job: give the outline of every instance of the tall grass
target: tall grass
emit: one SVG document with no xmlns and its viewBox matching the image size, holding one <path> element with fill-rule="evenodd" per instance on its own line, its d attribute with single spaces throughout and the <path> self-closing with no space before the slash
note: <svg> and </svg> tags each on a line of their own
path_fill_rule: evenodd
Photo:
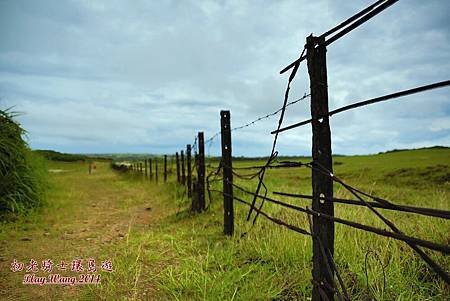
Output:
<svg viewBox="0 0 450 301">
<path fill-rule="evenodd" d="M 0 212 L 11 212 L 24 213 L 38 206 L 43 202 L 46 183 L 46 172 L 44 160 L 39 156 L 32 153 L 28 145 L 24 139 L 25 131 L 18 122 L 13 119 L 18 115 L 9 111 L 0 110 Z"/>
<path fill-rule="evenodd" d="M 235 202 L 235 235 L 230 238 L 223 235 L 223 206 L 221 193 L 213 193 L 209 210 L 200 214 L 189 213 L 190 200 L 181 197 L 184 188 L 175 186 L 173 177 L 168 184 L 152 185 L 142 180 L 142 189 L 148 192 L 153 215 L 159 206 L 165 206 L 164 215 L 148 229 L 129 231 L 126 246 L 121 245 L 114 260 L 122 266 L 121 279 L 132 279 L 125 286 L 137 288 L 136 299 L 146 299 L 150 291 L 154 300 L 311 300 L 312 241 L 310 237 L 298 234 L 272 223 L 260 216 L 255 226 L 245 221 L 249 209 Z M 335 232 L 335 262 L 349 293 L 351 300 L 433 300 L 437 301 L 450 300 L 450 287 L 443 281 L 404 243 L 337 224 Z M 333 171 L 346 182 L 360 189 L 391 200 L 397 203 L 443 209 L 450 209 L 450 149 L 434 148 L 428 149 L 364 156 L 338 157 Z M 446 220 L 393 211 L 378 209 L 407 234 L 443 244 L 449 244 L 450 223 Z M 295 193 L 311 194 L 311 171 L 305 168 L 293 169 L 273 169 L 267 171 L 266 184 L 269 191 L 283 191 Z M 335 204 L 335 216 L 385 229 L 385 225 L 366 208 Z M 307 230 L 310 225 L 306 216 L 266 202 L 262 210 L 272 216 Z M 104 283 L 101 292 L 111 298 L 122 292 L 114 280 Z M 450 268 L 450 258 L 437 252 L 426 251 L 444 270 Z M 301 200 L 276 196 L 270 196 L 288 203 L 304 207 L 311 204 Z M 351 194 L 337 184 L 334 188 L 335 197 L 352 198 Z M 258 182 L 241 180 L 236 177 L 235 183 L 252 191 Z M 262 161 L 243 161 L 235 162 L 234 167 L 261 165 Z M 235 189 L 234 195 L 251 202 L 252 198 Z M 136 185 L 136 181 L 142 177 L 128 177 L 129 185 Z M 213 189 L 222 190 L 221 181 L 210 184 Z M 142 267 L 130 264 L 131 259 Z M 140 271 L 138 279 L 135 272 Z"/>
</svg>

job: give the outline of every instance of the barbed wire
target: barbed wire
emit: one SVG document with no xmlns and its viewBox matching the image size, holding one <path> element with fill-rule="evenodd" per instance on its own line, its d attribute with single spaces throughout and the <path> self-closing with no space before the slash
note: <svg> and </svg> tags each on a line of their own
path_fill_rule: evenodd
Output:
<svg viewBox="0 0 450 301">
<path fill-rule="evenodd" d="M 283 110 L 283 107 L 282 107 L 273 112 L 260 117 L 243 125 L 232 128 L 230 131 L 234 131 L 242 129 L 251 126 L 260 121 L 266 119 L 270 118 L 274 116 Z M 311 94 L 304 93 L 304 95 L 300 98 L 295 100 L 288 103 L 284 107 L 285 109 L 286 108 L 295 104 L 311 96 L 309 95 Z M 205 144 L 210 143 L 221 134 L 220 130 L 219 132 L 217 132 L 211 137 L 205 141 Z"/>
<path fill-rule="evenodd" d="M 264 182 L 263 184 L 266 168 L 266 167 L 270 165 L 273 160 L 275 160 L 278 155 L 276 148 L 278 136 L 278 132 L 274 135 L 271 153 L 265 165 L 261 170 L 261 172 L 258 176 L 259 180 L 255 193 L 257 195 L 258 195 L 262 185 L 265 187 Z M 290 85 L 295 77 L 301 62 L 297 62 L 294 66 L 289 77 L 285 92 L 283 105 L 281 111 L 280 117 L 278 122 L 277 131 L 281 128 L 284 117 L 285 112 L 288 101 L 290 89 Z M 258 198 L 255 196 L 252 202 L 252 206 L 249 211 L 247 217 L 247 221 L 249 221 L 255 204 Z M 254 224 L 259 214 L 257 212 L 252 224 Z M 306 50 L 306 49 L 306 44 L 301 54 L 302 57 Z M 264 199 L 261 203 L 260 209 L 264 203 Z M 304 97 L 306 99 L 306 93 Z M 265 193 L 267 194 L 267 189 Z"/>
</svg>

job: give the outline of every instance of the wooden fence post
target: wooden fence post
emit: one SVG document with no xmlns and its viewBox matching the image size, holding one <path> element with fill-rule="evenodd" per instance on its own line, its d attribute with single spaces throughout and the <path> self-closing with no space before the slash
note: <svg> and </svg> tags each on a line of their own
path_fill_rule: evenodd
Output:
<svg viewBox="0 0 450 301">
<path fill-rule="evenodd" d="M 204 211 L 206 207 L 205 200 L 205 165 L 204 142 L 204 133 L 199 131 L 198 136 L 198 147 L 199 151 L 198 156 L 198 167 L 197 171 L 198 175 L 198 184 L 197 182 L 198 190 L 198 212 Z"/>
<path fill-rule="evenodd" d="M 181 184 L 184 185 L 186 184 L 186 176 L 185 167 L 184 152 L 185 151 L 181 150 Z"/>
<path fill-rule="evenodd" d="M 181 180 L 180 175 L 180 168 L 179 155 L 177 151 L 176 153 L 176 168 L 177 178 L 177 182 L 179 185 Z"/>
<path fill-rule="evenodd" d="M 149 172 L 150 180 L 154 179 L 153 178 L 152 165 L 152 159 L 150 159 L 152 158 L 148 159 L 149 163 Z"/>
<path fill-rule="evenodd" d="M 232 163 L 232 152 L 230 118 L 230 111 L 220 111 L 221 119 L 221 137 L 222 159 L 221 163 L 223 170 L 223 190 L 224 226 L 224 235 L 233 235 L 234 229 L 234 220 L 233 197 L 233 189 L 232 182 L 233 184 Z"/>
<path fill-rule="evenodd" d="M 187 163 L 186 161 L 187 171 L 187 184 L 186 182 L 187 188 L 187 192 L 188 198 L 192 197 L 192 188 L 191 169 L 191 145 L 189 144 L 187 144 L 186 149 Z M 182 180 L 183 182 L 184 174 L 184 163 L 183 166 L 183 170 L 182 168 L 183 174 Z M 183 162 L 183 151 L 181 151 L 182 157 L 182 164 Z M 184 185 L 184 181 L 182 184 Z"/>
<path fill-rule="evenodd" d="M 198 199 L 199 201 L 198 192 L 198 185 L 197 181 L 198 181 L 196 176 L 192 176 L 192 208 L 196 211 L 198 211 L 199 206 L 198 205 Z M 198 162 L 198 155 L 196 150 L 194 150 L 193 159 L 193 166 L 195 166 L 195 168 L 194 168 L 197 172 L 197 177 L 198 175 L 198 169 L 199 171 Z"/>
<path fill-rule="evenodd" d="M 167 155 L 164 155 L 164 183 L 168 182 L 167 181 Z"/>
<path fill-rule="evenodd" d="M 158 159 L 156 158 L 154 159 L 155 165 L 155 180 L 157 184 L 158 182 Z"/>
<path fill-rule="evenodd" d="M 320 169 L 323 167 L 332 172 L 331 134 L 329 125 L 326 56 L 326 47 L 320 44 L 324 42 L 324 38 L 321 39 L 313 36 L 307 37 L 307 56 L 308 70 L 310 79 L 311 99 L 312 137 L 312 156 L 313 160 L 312 179 L 312 188 L 313 194 L 312 209 L 320 213 L 326 214 L 330 216 L 334 216 L 334 206 L 332 201 L 333 195 L 333 180 L 327 175 L 322 173 Z M 313 239 L 313 290 L 312 301 L 334 300 L 334 270 L 330 273 L 328 269 L 328 258 L 322 253 L 330 254 L 331 260 L 334 253 L 334 222 L 321 217 L 313 216 L 313 235 L 317 236 Z M 323 246 L 325 252 L 320 251 Z"/>
<path fill-rule="evenodd" d="M 143 164 L 141 161 L 139 164 L 140 174 L 140 176 L 143 176 Z"/>
<path fill-rule="evenodd" d="M 147 161 L 149 160 L 145 159 L 144 160 L 145 165 L 144 163 L 145 167 L 144 168 L 145 175 L 145 179 L 149 178 L 148 177 L 148 163 Z"/>
</svg>

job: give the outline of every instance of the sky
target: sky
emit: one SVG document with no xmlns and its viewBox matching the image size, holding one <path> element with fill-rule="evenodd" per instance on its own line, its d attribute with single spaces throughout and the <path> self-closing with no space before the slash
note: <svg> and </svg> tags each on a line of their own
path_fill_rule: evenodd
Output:
<svg viewBox="0 0 450 301">
<path fill-rule="evenodd" d="M 22 114 L 18 119 L 28 133 L 27 138 L 32 148 L 74 153 L 140 153 L 171 154 L 194 142 L 197 131 L 203 131 L 207 140 L 220 130 L 220 110 L 231 110 L 231 127 L 239 126 L 281 108 L 289 74 L 280 75 L 279 71 L 299 56 L 307 36 L 321 34 L 373 2 L 364 0 L 276 1 L 109 1 L 44 1 L 0 0 L 0 109 L 12 108 Z M 329 46 L 327 52 L 329 107 L 333 109 L 355 102 L 431 83 L 450 79 L 450 0 L 401 0 L 382 13 Z M 450 86 L 331 116 L 332 152 L 338 154 L 368 154 L 399 148 L 413 148 L 439 145 L 450 146 Z M 278 115 L 232 133 L 233 154 L 237 156 L 264 156 L 270 154 L 273 136 L 269 133 L 277 127 Z M 311 126 L 306 126 L 279 134 L 277 149 L 281 155 L 307 155 L 311 153 Z M 302 64 L 291 86 L 290 101 L 309 93 L 309 81 L 306 64 Z M 309 98 L 287 109 L 284 126 L 310 118 Z M 207 155 L 220 155 L 220 136 L 206 146 Z"/>
</svg>

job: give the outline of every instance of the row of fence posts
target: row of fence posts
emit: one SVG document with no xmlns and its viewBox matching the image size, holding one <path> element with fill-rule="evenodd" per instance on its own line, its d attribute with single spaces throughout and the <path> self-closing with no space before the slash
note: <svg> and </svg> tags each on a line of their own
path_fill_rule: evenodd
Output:
<svg viewBox="0 0 450 301">
<path fill-rule="evenodd" d="M 333 192 L 333 182 L 331 178 L 323 173 L 320 168 L 312 168 L 312 209 L 319 214 L 312 216 L 313 258 L 312 276 L 313 280 L 312 301 L 334 300 L 335 295 L 334 270 L 329 270 L 329 261 L 326 254 L 330 254 L 330 263 L 334 255 L 334 222 L 330 219 L 326 219 L 322 215 L 334 217 Z M 312 130 L 312 157 L 314 164 L 333 172 L 328 100 L 326 50 L 326 45 L 332 43 L 329 40 L 325 41 L 325 36 L 316 37 L 311 35 L 306 39 L 306 55 L 307 67 L 310 81 L 311 97 L 310 105 Z M 186 145 L 186 161 L 184 155 L 184 150 L 175 153 L 178 184 L 186 186 L 188 198 L 192 198 L 192 211 L 201 212 L 205 210 L 205 171 L 204 138 L 203 132 L 199 132 L 197 137 L 198 145 L 198 153 L 194 155 L 195 168 L 197 172 L 197 177 L 192 177 L 191 162 L 191 144 Z M 230 111 L 221 111 L 221 148 L 222 156 L 220 161 L 223 178 L 224 233 L 231 236 L 234 230 L 233 189 L 232 152 L 230 120 Z M 293 68 L 289 82 L 293 79 L 301 61 L 300 59 L 286 68 L 282 72 Z M 167 156 L 165 156 L 164 165 L 164 180 L 167 181 Z M 132 168 L 142 170 L 142 163 Z M 385 3 L 378 9 L 385 9 L 389 3 Z M 155 173 L 157 182 L 157 161 L 155 161 Z M 150 158 L 150 179 L 152 176 L 151 162 Z"/>
<path fill-rule="evenodd" d="M 328 112 L 328 101 L 326 59 L 326 48 L 321 39 L 310 35 L 307 39 L 307 64 L 310 77 L 312 130 L 313 138 L 312 155 L 314 160 L 332 172 L 331 139 Z M 191 211 L 199 213 L 205 210 L 205 171 L 204 132 L 198 132 L 197 142 L 198 150 L 194 155 L 194 168 L 197 177 L 193 177 L 193 171 L 191 167 L 192 157 L 192 146 L 188 143 L 185 150 L 175 153 L 177 182 L 181 185 L 186 186 L 187 196 L 192 199 Z M 323 287 L 323 283 L 333 283 L 334 271 L 330 273 L 327 269 L 327 259 L 321 252 L 321 247 L 333 257 L 334 251 L 334 223 L 319 216 L 313 216 L 312 232 L 319 237 L 313 239 L 313 267 L 312 274 L 314 283 L 318 283 L 313 286 L 313 300 L 324 300 L 322 293 L 331 301 L 334 297 L 334 287 Z M 230 111 L 221 111 L 221 165 L 223 176 L 224 234 L 233 236 L 234 228 L 233 187 L 232 152 L 230 117 Z M 334 217 L 334 207 L 331 201 L 321 202 L 321 197 L 328 200 L 333 198 L 333 188 L 331 179 L 323 175 L 316 169 L 312 170 L 312 189 L 313 193 L 312 210 Z M 144 172 L 142 163 L 135 163 L 132 168 L 147 176 L 147 164 L 149 167 L 149 178 L 153 179 L 152 162 L 155 168 L 155 181 L 158 182 L 158 159 L 152 158 L 144 161 Z M 164 155 L 164 182 L 167 182 L 167 155 Z"/>
<path fill-rule="evenodd" d="M 308 65 L 311 75 L 312 98 L 311 109 L 313 118 L 313 158 L 331 170 L 331 148 L 328 118 L 324 118 L 321 122 L 317 116 L 324 116 L 328 110 L 327 93 L 326 88 L 312 83 L 326 82 L 325 63 L 325 50 L 319 47 L 319 49 L 309 50 L 317 52 L 309 58 Z M 197 141 L 198 152 L 194 153 L 194 164 L 192 168 L 192 144 L 187 144 L 185 149 L 175 153 L 176 180 L 178 184 L 186 187 L 186 194 L 191 200 L 191 211 L 198 213 L 206 210 L 205 203 L 205 172 L 204 132 L 198 132 Z M 224 235 L 233 235 L 234 229 L 233 185 L 231 128 L 230 123 L 230 111 L 220 111 L 221 128 L 221 168 L 223 175 L 223 191 Z M 317 172 L 313 171 L 312 176 L 313 198 L 313 210 L 333 215 L 333 203 L 320 203 L 320 195 L 331 198 L 333 193 L 330 181 Z M 323 245 L 333 256 L 334 232 L 334 223 L 313 216 L 313 233 L 319 235 Z M 313 239 L 313 279 L 318 280 L 330 282 L 333 276 L 324 269 L 324 263 L 327 259 L 320 255 L 318 242 Z M 131 165 L 131 171 L 137 171 L 147 179 L 154 180 L 158 183 L 158 158 L 151 158 Z M 164 155 L 164 183 L 168 180 L 167 155 Z M 314 285 L 313 292 L 314 300 L 322 300 L 319 296 Z M 327 291 L 329 296 L 333 296 L 332 292 Z M 192 175 L 195 169 L 196 176 Z M 152 168 L 154 164 L 154 175 Z"/>
<path fill-rule="evenodd" d="M 192 159 L 192 144 L 187 144 L 185 149 L 175 153 L 177 182 L 181 185 L 186 185 L 187 195 L 191 200 L 191 211 L 199 213 L 206 210 L 205 195 L 205 182 L 206 168 L 205 163 L 204 132 L 198 132 L 197 140 L 198 152 L 194 154 L 194 169 L 191 165 Z M 230 111 L 221 111 L 221 141 L 222 157 L 219 164 L 222 164 L 223 176 L 223 186 L 224 230 L 224 234 L 228 235 L 232 235 L 234 230 L 233 191 L 232 160 L 231 134 L 230 121 Z M 193 175 L 193 169 L 196 170 L 196 176 Z"/>
<path fill-rule="evenodd" d="M 332 172 L 332 162 L 331 139 L 329 120 L 326 57 L 326 47 L 322 38 L 311 36 L 307 38 L 307 66 L 310 79 L 311 95 L 312 143 L 312 154 L 313 160 Z M 334 270 L 330 273 L 327 269 L 328 260 L 324 254 L 328 253 L 333 259 L 334 251 L 334 222 L 314 215 L 312 219 L 312 234 L 319 236 L 313 239 L 313 266 L 312 273 L 314 285 L 312 295 L 312 301 L 327 300 L 334 300 L 334 287 L 326 287 L 323 283 L 332 284 L 334 277 Z M 221 149 L 222 155 L 220 163 L 222 168 L 223 178 L 224 235 L 233 235 L 234 229 L 233 188 L 232 153 L 230 118 L 230 111 L 221 111 Z M 205 172 L 204 139 L 203 132 L 198 132 L 198 153 L 195 157 L 195 161 L 197 173 L 197 178 L 191 178 L 191 145 L 187 145 L 186 149 L 187 159 L 187 181 L 185 182 L 185 175 L 183 151 L 181 151 L 181 164 L 177 163 L 177 175 L 181 165 L 181 175 L 180 184 L 187 186 L 188 197 L 192 197 L 192 211 L 199 212 L 205 211 Z M 313 193 L 312 210 L 334 217 L 334 207 L 331 201 L 320 201 L 324 198 L 330 200 L 333 196 L 333 184 L 331 179 L 316 169 L 312 170 L 312 189 Z M 326 253 L 320 252 L 322 247 Z"/>
<path fill-rule="evenodd" d="M 180 153 L 176 152 L 175 156 L 176 162 L 175 167 L 176 165 L 177 182 L 181 185 L 185 185 L 188 198 L 191 198 L 191 210 L 200 213 L 206 209 L 205 198 L 205 164 L 204 141 L 204 132 L 198 132 L 197 140 L 198 152 L 194 156 L 194 168 L 197 172 L 196 177 L 193 176 L 191 163 L 192 161 L 192 144 L 187 144 L 185 150 L 181 150 Z"/>
<path fill-rule="evenodd" d="M 133 162 L 129 168 L 130 171 L 135 172 L 141 175 L 147 180 L 154 180 L 157 184 L 159 180 L 158 175 L 158 158 L 151 158 L 147 159 L 144 159 L 144 162 Z M 168 178 L 169 171 L 167 163 L 167 155 L 164 155 L 163 160 L 163 171 L 164 183 L 166 183 Z"/>
</svg>

